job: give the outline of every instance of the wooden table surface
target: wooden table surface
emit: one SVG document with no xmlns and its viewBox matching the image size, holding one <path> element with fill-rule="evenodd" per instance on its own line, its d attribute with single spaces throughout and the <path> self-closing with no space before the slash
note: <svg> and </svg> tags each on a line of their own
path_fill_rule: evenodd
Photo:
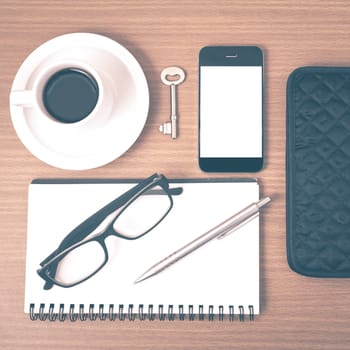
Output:
<svg viewBox="0 0 350 350">
<path fill-rule="evenodd" d="M 206 0 L 202 1 L 136 0 L 67 1 L 63 0 L 1 0 L 0 5 L 0 202 L 0 349 L 187 349 L 350 349 L 350 279 L 316 279 L 304 277 L 291 271 L 286 261 L 285 196 L 285 138 L 286 82 L 289 74 L 297 67 L 308 65 L 350 65 L 350 4 L 347 0 L 317 1 L 248 0 L 244 1 Z M 262 194 L 273 196 L 273 202 L 264 213 L 261 228 L 261 315 L 253 322 L 183 322 L 179 321 L 115 322 L 32 322 L 23 312 L 26 233 L 27 187 L 32 179 L 37 177 L 142 178 L 156 171 L 171 177 L 208 177 L 197 166 L 198 54 L 201 47 L 209 44 L 257 45 L 263 48 L 265 55 L 265 169 L 257 174 L 215 174 L 211 176 L 256 176 L 262 184 Z M 149 83 L 151 107 L 145 129 L 133 147 L 118 159 L 103 167 L 86 171 L 70 171 L 54 168 L 38 160 L 22 145 L 13 128 L 9 112 L 8 97 L 13 79 L 19 67 L 28 54 L 41 44 L 56 36 L 71 32 L 92 32 L 107 35 L 129 49 L 142 65 Z M 167 119 L 169 114 L 169 90 L 160 81 L 160 70 L 169 65 L 179 65 L 187 71 L 187 79 L 178 89 L 179 126 L 180 136 L 174 141 L 158 133 L 158 125 Z"/>
</svg>

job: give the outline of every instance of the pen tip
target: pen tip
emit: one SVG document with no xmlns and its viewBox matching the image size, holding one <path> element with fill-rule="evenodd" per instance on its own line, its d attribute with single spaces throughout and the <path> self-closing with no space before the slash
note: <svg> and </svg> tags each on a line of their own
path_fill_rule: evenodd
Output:
<svg viewBox="0 0 350 350">
<path fill-rule="evenodd" d="M 143 276 L 145 275 L 141 275 L 140 277 L 135 280 L 133 284 L 135 285 L 145 280 L 146 279 L 148 278 Z"/>
<path fill-rule="evenodd" d="M 134 285 L 144 281 L 148 279 L 154 275 L 154 274 L 149 273 L 149 270 L 147 271 L 136 279 L 133 284 L 134 284 Z"/>
</svg>

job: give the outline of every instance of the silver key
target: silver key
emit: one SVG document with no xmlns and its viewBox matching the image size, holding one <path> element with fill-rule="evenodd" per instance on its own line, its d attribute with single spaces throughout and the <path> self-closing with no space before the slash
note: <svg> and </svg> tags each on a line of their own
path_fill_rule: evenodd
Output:
<svg viewBox="0 0 350 350">
<path fill-rule="evenodd" d="M 184 70 L 178 67 L 169 67 L 164 69 L 161 73 L 161 78 L 162 82 L 170 87 L 170 101 L 171 105 L 170 110 L 170 121 L 164 123 L 160 125 L 159 129 L 162 133 L 166 135 L 170 135 L 174 140 L 177 136 L 177 105 L 176 90 L 176 86 L 182 83 L 185 79 L 185 74 Z"/>
</svg>

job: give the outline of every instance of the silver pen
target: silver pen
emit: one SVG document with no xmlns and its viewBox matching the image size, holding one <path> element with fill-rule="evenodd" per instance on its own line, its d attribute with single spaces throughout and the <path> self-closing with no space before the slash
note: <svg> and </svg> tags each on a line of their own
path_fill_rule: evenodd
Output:
<svg viewBox="0 0 350 350">
<path fill-rule="evenodd" d="M 221 239 L 230 234 L 253 219 L 258 216 L 260 209 L 271 201 L 270 197 L 266 197 L 251 204 L 223 222 L 174 252 L 151 267 L 136 280 L 134 284 L 141 282 L 154 276 L 163 271 L 175 263 L 199 248 L 214 239 L 217 238 Z"/>
</svg>

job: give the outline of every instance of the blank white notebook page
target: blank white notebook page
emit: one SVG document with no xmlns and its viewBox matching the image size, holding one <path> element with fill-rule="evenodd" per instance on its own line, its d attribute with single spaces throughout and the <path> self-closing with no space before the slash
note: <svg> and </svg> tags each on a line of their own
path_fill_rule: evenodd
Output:
<svg viewBox="0 0 350 350">
<path fill-rule="evenodd" d="M 49 290 L 43 290 L 44 281 L 36 273 L 41 261 L 54 251 L 69 232 L 84 220 L 106 204 L 136 184 L 126 183 L 93 183 L 51 184 L 33 183 L 29 187 L 27 245 L 25 302 L 25 313 L 29 312 L 31 303 L 35 305 L 34 312 L 38 312 L 41 304 L 45 304 L 45 313 L 49 308 L 50 304 L 54 304 L 54 312 L 58 312 L 60 304 L 64 304 L 64 309 L 67 313 L 72 303 L 79 309 L 79 305 L 84 304 L 86 313 L 92 303 L 97 307 L 102 304 L 108 312 L 109 305 L 144 305 L 147 311 L 147 305 L 164 305 L 165 310 L 172 304 L 176 314 L 179 305 L 183 305 L 185 311 L 192 304 L 194 312 L 198 314 L 198 307 L 202 304 L 204 313 L 208 313 L 209 307 L 213 305 L 215 314 L 219 314 L 219 307 L 223 306 L 223 312 L 227 314 L 230 306 L 234 306 L 235 314 L 240 306 L 244 306 L 244 312 L 249 315 L 249 306 L 253 305 L 255 314 L 259 314 L 259 217 L 254 219 L 224 239 L 212 241 L 159 274 L 138 284 L 134 284 L 135 280 L 150 267 L 162 259 L 228 218 L 246 206 L 259 199 L 259 187 L 256 181 L 244 182 L 190 182 L 182 183 L 172 182 L 169 187 L 183 187 L 183 193 L 173 197 L 174 205 L 167 217 L 153 230 L 141 238 L 133 241 L 111 236 L 106 239 L 109 256 L 109 262 L 96 275 L 79 285 L 69 288 L 55 286 Z"/>
</svg>

